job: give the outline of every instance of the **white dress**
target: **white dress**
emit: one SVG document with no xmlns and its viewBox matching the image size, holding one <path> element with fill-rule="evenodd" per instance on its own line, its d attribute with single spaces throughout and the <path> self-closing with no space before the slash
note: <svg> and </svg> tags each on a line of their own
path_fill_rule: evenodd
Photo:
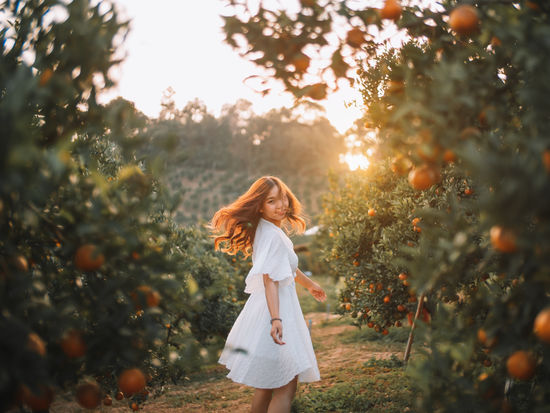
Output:
<svg viewBox="0 0 550 413">
<path fill-rule="evenodd" d="M 286 385 L 297 375 L 300 382 L 320 381 L 320 375 L 309 332 L 296 293 L 295 280 L 298 258 L 294 252 L 292 242 L 281 228 L 267 220 L 260 218 L 255 234 L 252 257 L 253 265 L 246 278 L 246 287 L 244 291 L 250 295 L 227 337 L 225 345 L 218 362 L 226 366 L 230 371 L 227 377 L 238 383 L 244 384 L 255 388 L 272 389 Z M 275 344 L 270 334 L 271 326 L 262 274 L 269 274 L 270 278 L 279 282 L 279 315 L 282 320 L 284 345 Z"/>
</svg>

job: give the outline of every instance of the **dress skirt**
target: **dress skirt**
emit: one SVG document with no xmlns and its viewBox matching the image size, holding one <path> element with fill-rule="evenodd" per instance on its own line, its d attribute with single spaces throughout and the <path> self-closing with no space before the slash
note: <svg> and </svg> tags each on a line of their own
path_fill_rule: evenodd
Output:
<svg viewBox="0 0 550 413">
<path fill-rule="evenodd" d="M 298 382 L 311 382 L 320 380 L 320 375 L 310 335 L 298 300 L 294 278 L 289 277 L 279 283 L 279 315 L 282 320 L 284 345 L 275 344 L 270 334 L 271 328 L 270 321 L 271 317 L 268 308 L 264 290 L 259 288 L 252 292 L 228 335 L 225 345 L 218 362 L 225 365 L 230 371 L 227 377 L 238 383 L 244 384 L 255 388 L 270 389 L 278 388 L 287 384 L 298 374 Z"/>
</svg>

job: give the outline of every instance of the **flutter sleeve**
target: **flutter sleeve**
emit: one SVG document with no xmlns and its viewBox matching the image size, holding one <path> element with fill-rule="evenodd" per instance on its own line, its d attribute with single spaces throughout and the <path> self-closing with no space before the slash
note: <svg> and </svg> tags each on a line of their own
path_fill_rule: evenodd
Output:
<svg viewBox="0 0 550 413">
<path fill-rule="evenodd" d="M 282 281 L 290 277 L 293 279 L 294 275 L 290 260 L 289 248 L 285 244 L 280 235 L 273 231 L 261 235 L 254 246 L 253 261 L 253 265 L 246 278 L 246 282 L 245 293 L 251 293 L 257 290 L 264 290 L 263 274 L 268 274 L 273 281 Z"/>
</svg>

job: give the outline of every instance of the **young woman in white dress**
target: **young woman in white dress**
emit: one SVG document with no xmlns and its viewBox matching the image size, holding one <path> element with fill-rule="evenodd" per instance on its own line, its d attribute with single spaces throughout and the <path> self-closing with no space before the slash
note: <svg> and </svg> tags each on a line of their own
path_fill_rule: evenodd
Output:
<svg viewBox="0 0 550 413">
<path fill-rule="evenodd" d="M 324 290 L 297 268 L 298 260 L 291 241 L 283 229 L 288 227 L 297 232 L 305 231 L 305 220 L 300 216 L 301 204 L 287 186 L 277 177 L 265 176 L 253 183 L 249 190 L 232 203 L 216 212 L 210 224 L 211 229 L 218 234 L 215 239 L 215 248 L 231 254 L 241 251 L 247 256 L 252 253 L 252 267 L 247 276 L 245 290 L 250 296 L 228 335 L 219 363 L 224 364 L 230 371 L 227 377 L 235 381 L 255 388 L 251 409 L 252 413 L 289 413 L 298 382 L 311 382 L 321 380 L 310 336 L 296 293 L 295 281 L 304 286 L 316 300 L 323 302 L 327 298 Z M 221 242 L 226 247 L 220 248 Z"/>
</svg>

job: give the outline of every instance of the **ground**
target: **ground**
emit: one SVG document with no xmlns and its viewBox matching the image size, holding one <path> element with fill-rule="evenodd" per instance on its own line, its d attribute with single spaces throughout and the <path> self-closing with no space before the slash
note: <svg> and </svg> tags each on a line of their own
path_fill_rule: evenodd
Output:
<svg viewBox="0 0 550 413">
<path fill-rule="evenodd" d="M 406 328 L 395 329 L 386 337 L 382 337 L 367 329 L 360 330 L 350 324 L 350 318 L 341 319 L 338 315 L 322 313 L 306 313 L 305 318 L 308 323 L 311 319 L 312 339 L 322 380 L 314 383 L 299 383 L 292 412 L 358 412 L 362 411 L 377 412 L 409 411 L 410 391 L 404 377 L 404 370 L 400 362 L 405 347 L 403 340 L 407 333 Z M 236 413 L 249 411 L 253 390 L 246 386 L 237 384 L 226 378 L 227 371 L 223 365 L 215 365 L 188 377 L 185 384 L 167 386 L 159 397 L 151 397 L 139 410 L 145 413 L 186 412 L 227 412 Z M 59 396 L 51 407 L 51 413 L 85 412 L 74 402 L 68 402 Z M 113 407 L 100 407 L 97 412 L 131 412 L 126 401 L 114 401 Z"/>
</svg>

